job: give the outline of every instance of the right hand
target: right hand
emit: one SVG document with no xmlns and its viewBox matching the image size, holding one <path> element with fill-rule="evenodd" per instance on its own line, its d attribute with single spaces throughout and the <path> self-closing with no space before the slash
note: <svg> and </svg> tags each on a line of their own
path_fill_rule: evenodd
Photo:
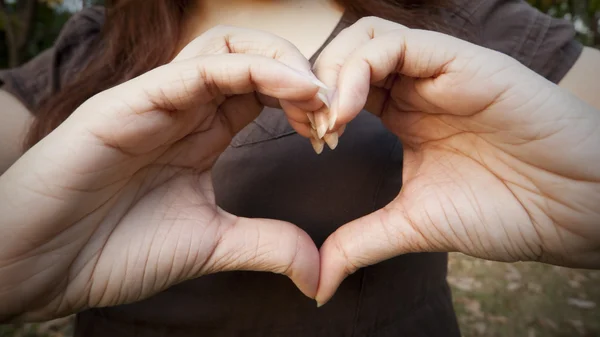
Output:
<svg viewBox="0 0 600 337">
<path fill-rule="evenodd" d="M 0 246 L 0 321 L 46 320 L 92 307 L 112 306 L 141 300 L 182 281 L 221 271 L 240 270 L 268 271 L 287 275 L 310 298 L 316 294 L 319 275 L 319 253 L 310 237 L 298 227 L 280 221 L 238 218 L 216 207 L 210 172 L 212 165 L 236 133 L 258 116 L 265 104 L 278 105 L 278 100 L 300 101 L 316 110 L 323 105 L 315 97 L 319 88 L 305 57 L 289 42 L 266 33 L 221 26 L 208 32 L 192 42 L 170 63 L 97 95 L 86 102 L 60 126 L 25 154 L 0 179 L 0 236 L 3 242 Z"/>
<path fill-rule="evenodd" d="M 316 300 L 320 303 L 328 301 L 344 278 L 358 269 L 403 254 L 422 252 L 458 252 L 485 259 L 504 261 L 538 261 L 566 266 L 600 268 L 600 151 L 600 113 L 506 55 L 442 34 L 411 29 L 379 18 L 364 18 L 338 35 L 323 51 L 316 63 L 315 70 L 318 77 L 336 90 L 329 115 L 339 126 L 349 122 L 364 108 L 381 118 L 382 123 L 402 141 L 404 152 L 401 192 L 386 207 L 342 226 L 327 239 L 321 248 L 321 280 Z"/>
</svg>

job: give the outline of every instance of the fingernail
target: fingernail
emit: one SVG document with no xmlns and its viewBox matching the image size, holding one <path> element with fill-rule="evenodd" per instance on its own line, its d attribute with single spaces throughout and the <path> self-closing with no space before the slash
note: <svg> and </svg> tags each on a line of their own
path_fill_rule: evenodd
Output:
<svg viewBox="0 0 600 337">
<path fill-rule="evenodd" d="M 321 81 L 313 74 L 311 72 L 311 76 L 310 77 L 312 82 L 317 86 L 326 91 L 329 91 L 329 87 Z"/>
<path fill-rule="evenodd" d="M 333 150 L 338 146 L 339 141 L 339 137 L 337 132 L 332 132 L 334 133 L 327 134 L 324 136 L 324 140 L 327 144 L 330 149 Z"/>
<path fill-rule="evenodd" d="M 315 129 L 311 129 L 310 132 L 313 138 L 317 139 L 319 138 Z"/>
<path fill-rule="evenodd" d="M 319 139 L 322 139 L 325 135 L 328 129 L 328 127 L 327 123 L 323 122 L 320 122 L 317 128 L 317 134 Z"/>
<path fill-rule="evenodd" d="M 316 130 L 316 126 L 314 114 L 312 112 L 308 112 L 307 115 L 308 118 L 312 129 Z"/>
<path fill-rule="evenodd" d="M 328 94 L 328 99 L 331 105 L 336 105 L 336 108 L 331 108 L 330 106 L 329 113 L 329 117 L 328 124 L 329 130 L 333 130 L 337 121 L 338 116 L 338 112 L 337 105 L 336 103 L 338 95 L 338 90 L 336 89 L 332 89 Z"/>
<path fill-rule="evenodd" d="M 313 137 L 310 138 L 311 144 L 316 154 L 319 155 L 321 154 L 324 148 L 324 141 L 320 139 L 317 139 Z"/>
<path fill-rule="evenodd" d="M 307 78 L 315 85 L 325 90 L 329 90 L 329 87 L 321 81 L 315 76 L 315 74 L 310 71 L 308 72 L 309 73 L 292 68 L 291 68 L 293 71 Z"/>
<path fill-rule="evenodd" d="M 319 308 L 323 306 L 324 305 L 318 302 L 317 303 L 317 308 Z"/>
<path fill-rule="evenodd" d="M 324 111 L 319 111 L 314 113 L 315 121 L 317 128 L 316 127 L 317 133 L 317 138 L 322 139 L 327 132 L 329 124 L 328 120 L 328 116 L 326 112 Z"/>
<path fill-rule="evenodd" d="M 322 89 L 317 93 L 317 97 L 326 105 L 329 110 L 330 106 L 330 102 L 327 91 L 323 89 Z"/>
<path fill-rule="evenodd" d="M 328 130 L 333 130 L 337 121 L 337 113 L 333 110 L 330 109 L 328 115 Z"/>
</svg>

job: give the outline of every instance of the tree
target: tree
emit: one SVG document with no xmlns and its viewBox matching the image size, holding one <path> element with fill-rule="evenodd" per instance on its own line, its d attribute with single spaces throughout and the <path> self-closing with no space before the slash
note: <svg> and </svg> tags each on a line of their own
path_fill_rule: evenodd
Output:
<svg viewBox="0 0 600 337">
<path fill-rule="evenodd" d="M 5 0 L 0 0 L 0 13 L 1 23 L 5 32 L 5 37 L 8 49 L 8 62 L 9 67 L 19 66 L 32 30 L 33 20 L 37 6 L 37 0 L 22 0 L 17 2 L 12 6 L 7 4 Z"/>
<path fill-rule="evenodd" d="M 546 13 L 550 14 L 556 17 L 568 19 L 575 23 L 579 30 L 578 37 L 584 44 L 596 47 L 600 47 L 600 29 L 599 25 L 600 19 L 600 0 L 529 0 L 529 3 Z"/>
<path fill-rule="evenodd" d="M 46 47 L 47 48 L 56 37 L 62 25 L 68 17 L 68 13 L 55 11 L 58 5 L 62 4 L 62 0 L 20 0 L 14 1 L 0 0 L 0 30 L 3 34 L 2 39 L 4 43 L 0 50 L 5 56 L 0 66 L 14 67 L 19 65 L 41 51 L 40 48 Z"/>
</svg>

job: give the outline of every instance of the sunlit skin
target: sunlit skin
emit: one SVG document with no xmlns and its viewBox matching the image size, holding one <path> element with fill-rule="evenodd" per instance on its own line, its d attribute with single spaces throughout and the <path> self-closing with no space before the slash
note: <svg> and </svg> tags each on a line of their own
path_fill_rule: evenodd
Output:
<svg viewBox="0 0 600 337">
<path fill-rule="evenodd" d="M 600 132 L 600 115 L 594 108 L 532 72 L 509 57 L 442 34 L 414 30 L 376 18 L 366 18 L 344 31 L 325 49 L 313 67 L 307 62 L 318 43 L 303 45 L 290 36 L 284 38 L 256 27 L 237 28 L 226 26 L 192 29 L 174 61 L 89 99 L 60 126 L 14 163 L 0 178 L 0 237 L 0 320 L 44 320 L 86 309 L 139 301 L 182 281 L 221 271 L 240 270 L 266 271 L 287 275 L 305 295 L 324 305 L 347 275 L 362 267 L 408 252 L 457 251 L 482 258 L 506 261 L 533 260 L 561 265 L 600 268 L 600 228 L 598 224 L 600 197 Z M 307 234 L 295 225 L 276 220 L 240 218 L 215 206 L 210 168 L 235 134 L 260 114 L 264 106 L 282 107 L 293 127 L 304 137 L 321 136 L 324 122 L 328 134 L 340 131 L 364 108 L 376 115 L 405 144 L 404 187 L 396 199 L 384 209 L 340 227 L 319 250 Z M 331 5 L 331 21 L 319 29 L 318 40 L 327 38 L 341 12 Z M 297 6 L 298 2 L 262 2 L 263 13 L 285 4 Z M 330 94 L 326 106 L 317 93 L 325 87 Z M 326 3 L 305 1 L 317 7 Z"/>
<path fill-rule="evenodd" d="M 567 266 L 600 268 L 600 210 L 597 206 L 600 199 L 600 155 L 597 150 L 600 140 L 600 112 L 506 56 L 439 34 L 408 29 L 398 24 L 370 17 L 359 22 L 336 38 L 322 53 L 315 67 L 317 76 L 338 91 L 329 114 L 337 116 L 337 126 L 347 123 L 364 107 L 381 118 L 384 125 L 398 136 L 404 144 L 403 188 L 397 198 L 382 210 L 344 226 L 330 236 L 321 249 L 321 279 L 317 301 L 322 304 L 328 300 L 344 277 L 360 268 L 404 253 L 458 251 L 472 256 L 501 261 L 538 261 Z"/>
</svg>

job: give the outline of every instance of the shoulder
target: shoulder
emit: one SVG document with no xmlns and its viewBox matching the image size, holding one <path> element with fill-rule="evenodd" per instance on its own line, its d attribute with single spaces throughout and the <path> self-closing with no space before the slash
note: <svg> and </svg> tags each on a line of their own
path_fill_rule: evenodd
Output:
<svg viewBox="0 0 600 337">
<path fill-rule="evenodd" d="M 538 10 L 523 0 L 487 0 L 483 1 L 463 0 L 454 0 L 452 8 L 448 9 L 445 16 L 445 21 L 453 35 L 504 53 L 516 59 L 541 75 L 556 83 L 560 81 L 576 62 L 584 48 L 576 39 L 576 31 L 574 25 L 566 20 L 554 18 Z"/>
<path fill-rule="evenodd" d="M 104 9 L 100 7 L 90 7 L 82 10 L 72 16 L 64 26 L 53 46 L 36 57 L 19 67 L 0 71 L 0 87 L 17 98 L 31 111 L 35 111 L 38 105 L 46 98 L 59 90 L 65 82 L 89 62 L 92 55 L 93 46 L 99 39 L 104 21 Z"/>
<path fill-rule="evenodd" d="M 72 46 L 98 37 L 101 32 L 105 19 L 103 7 L 90 7 L 82 10 L 75 14 L 67 21 L 55 43 L 55 47 L 63 46 Z"/>
</svg>

